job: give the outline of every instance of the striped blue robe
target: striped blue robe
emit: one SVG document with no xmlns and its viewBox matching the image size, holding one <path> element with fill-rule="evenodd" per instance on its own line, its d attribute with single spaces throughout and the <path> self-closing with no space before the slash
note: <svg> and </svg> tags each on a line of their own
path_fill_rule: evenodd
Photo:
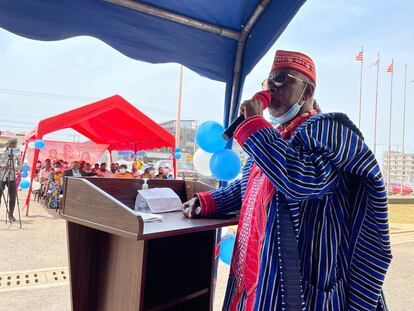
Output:
<svg viewBox="0 0 414 311">
<path fill-rule="evenodd" d="M 301 124 L 289 140 L 283 140 L 278 132 L 272 128 L 261 128 L 249 136 L 243 147 L 250 157 L 243 169 L 243 177 L 226 187 L 211 191 L 215 202 L 215 214 L 223 214 L 240 209 L 252 163 L 256 163 L 278 190 L 268 206 L 268 216 L 261 258 L 259 279 L 254 310 L 293 310 L 287 307 L 283 293 L 283 269 L 278 259 L 283 255 L 283 248 L 277 247 L 278 232 L 277 223 L 281 208 L 288 208 L 296 237 L 295 245 L 299 259 L 298 270 L 300 270 L 301 309 L 310 311 L 333 310 L 387 310 L 382 294 L 383 281 L 391 259 L 387 213 L 387 196 L 380 168 L 372 152 L 366 145 L 360 132 L 343 113 L 329 113 L 312 116 Z M 235 292 L 234 278 L 230 273 L 223 310 L 227 310 Z M 239 310 L 243 310 L 243 299 L 239 305 Z"/>
</svg>

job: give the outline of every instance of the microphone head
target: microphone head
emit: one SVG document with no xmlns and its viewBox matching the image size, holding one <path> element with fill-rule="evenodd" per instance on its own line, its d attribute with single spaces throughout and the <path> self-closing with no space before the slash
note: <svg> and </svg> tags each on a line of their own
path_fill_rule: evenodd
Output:
<svg viewBox="0 0 414 311">
<path fill-rule="evenodd" d="M 265 90 L 257 93 L 251 98 L 254 99 L 259 99 L 262 103 L 263 105 L 263 109 L 266 109 L 270 103 L 271 101 L 271 95 L 269 91 Z"/>
</svg>

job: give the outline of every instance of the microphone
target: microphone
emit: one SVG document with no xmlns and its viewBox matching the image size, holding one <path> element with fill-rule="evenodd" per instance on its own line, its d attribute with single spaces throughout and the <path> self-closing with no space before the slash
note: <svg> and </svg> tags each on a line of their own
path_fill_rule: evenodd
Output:
<svg viewBox="0 0 414 311">
<path fill-rule="evenodd" d="M 229 126 L 223 133 L 222 136 L 225 140 L 228 140 L 233 137 L 234 133 L 236 129 L 245 119 L 244 115 L 239 115 Z M 271 95 L 269 91 L 260 91 L 253 96 L 252 99 L 257 99 L 261 101 L 263 105 L 263 109 L 266 109 L 271 101 Z"/>
</svg>

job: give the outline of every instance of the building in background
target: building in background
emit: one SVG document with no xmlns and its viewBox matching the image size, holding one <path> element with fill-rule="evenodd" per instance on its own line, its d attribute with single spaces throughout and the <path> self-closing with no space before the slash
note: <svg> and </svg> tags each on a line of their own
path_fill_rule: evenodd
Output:
<svg viewBox="0 0 414 311">
<path fill-rule="evenodd" d="M 9 139 L 12 138 L 17 138 L 19 144 L 23 143 L 25 138 L 25 134 L 23 133 L 16 133 L 8 131 L 0 131 L 0 148 L 4 147 Z"/>
<path fill-rule="evenodd" d="M 402 152 L 398 151 L 391 151 L 389 159 L 388 151 L 383 152 L 382 169 L 384 177 L 384 180 L 388 181 L 388 160 L 390 160 L 390 182 L 399 182 L 403 181 L 403 183 L 414 184 L 414 153 L 404 153 L 404 160 L 403 157 Z"/>
<path fill-rule="evenodd" d="M 196 149 L 196 133 L 198 124 L 196 120 L 180 120 L 180 135 L 179 146 L 176 146 L 181 148 L 181 152 L 182 156 L 181 160 L 188 163 L 192 163 L 192 158 Z M 171 156 L 172 152 L 171 148 L 159 148 L 161 149 L 156 149 L 146 152 L 144 158 L 149 160 L 156 159 L 165 159 Z M 161 123 L 160 125 L 175 136 L 176 126 L 176 120 L 173 120 Z"/>
</svg>

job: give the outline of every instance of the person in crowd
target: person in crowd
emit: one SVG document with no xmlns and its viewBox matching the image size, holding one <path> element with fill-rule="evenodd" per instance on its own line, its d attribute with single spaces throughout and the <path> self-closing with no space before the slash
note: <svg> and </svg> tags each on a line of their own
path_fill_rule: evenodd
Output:
<svg viewBox="0 0 414 311">
<path fill-rule="evenodd" d="M 144 172 L 141 176 L 141 178 L 146 178 L 150 179 L 155 177 L 155 168 L 152 166 L 148 167 L 144 170 Z"/>
<path fill-rule="evenodd" d="M 64 161 L 62 167 L 63 171 L 70 169 L 70 166 L 68 162 L 66 161 Z"/>
<path fill-rule="evenodd" d="M 163 167 L 159 167 L 158 170 L 157 176 L 156 174 L 155 177 L 157 179 L 166 179 L 166 176 L 164 174 L 164 169 Z"/>
<path fill-rule="evenodd" d="M 38 160 L 36 164 L 36 173 L 37 175 L 40 171 L 42 167 L 42 161 L 40 160 Z"/>
<path fill-rule="evenodd" d="M 38 179 L 39 174 L 41 169 L 42 169 L 42 161 L 40 160 L 38 160 L 36 164 L 35 177 L 36 182 Z"/>
<path fill-rule="evenodd" d="M 85 163 L 84 170 L 83 168 L 84 174 L 85 177 L 89 177 L 96 176 L 96 173 L 93 172 L 92 168 L 90 163 Z"/>
<path fill-rule="evenodd" d="M 116 173 L 117 173 L 116 163 L 115 165 L 115 163 L 111 163 L 110 166 L 110 171 L 112 175 Z"/>
<path fill-rule="evenodd" d="M 96 172 L 97 176 L 107 178 L 112 176 L 113 175 L 110 170 L 107 170 L 106 165 L 106 163 L 104 162 L 102 163 L 101 163 L 100 167 Z"/>
<path fill-rule="evenodd" d="M 115 173 L 112 177 L 115 178 L 126 178 L 130 179 L 134 178 L 133 174 L 127 171 L 127 165 L 123 164 L 119 166 L 119 171 Z"/>
<path fill-rule="evenodd" d="M 374 155 L 365 142 L 362 133 L 344 113 L 319 113 L 320 107 L 313 101 L 316 82 L 315 65 L 311 58 L 299 52 L 277 50 L 267 83 L 268 92 L 261 95 L 270 99 L 268 110 L 272 120 L 279 125 L 276 129 L 263 117 L 263 104 L 255 99 L 244 101 L 240 106 L 240 113 L 246 119 L 235 129 L 234 138 L 249 156 L 240 179 L 224 187 L 206 192 L 197 193 L 195 197 L 183 204 L 183 212 L 188 217 L 213 217 L 240 209 L 240 215 L 223 310 L 305 310 L 309 311 L 344 310 L 362 310 L 383 311 L 387 309 L 382 290 L 385 275 L 392 259 L 387 214 L 387 193 L 381 170 Z"/>
<path fill-rule="evenodd" d="M 40 169 L 37 179 L 37 181 L 41 183 L 42 185 L 48 182 L 49 175 L 53 172 L 53 170 L 50 159 L 47 159 L 46 158 L 44 167 Z"/>
<path fill-rule="evenodd" d="M 54 209 L 58 208 L 59 196 L 61 185 L 61 179 L 63 175 L 62 171 L 61 170 L 61 163 L 58 161 L 54 163 L 53 168 L 54 171 L 50 174 L 48 179 L 49 183 L 50 198 L 48 203 L 48 207 Z"/>
<path fill-rule="evenodd" d="M 83 171 L 84 171 L 84 169 L 86 162 L 82 160 L 79 161 L 80 166 L 80 170 Z"/>
<path fill-rule="evenodd" d="M 0 202 L 1 202 L 4 189 L 7 185 L 9 198 L 9 202 L 8 216 L 10 221 L 15 221 L 14 212 L 16 201 L 16 196 L 17 192 L 16 185 L 16 177 L 17 173 L 21 168 L 21 155 L 19 150 L 17 147 L 18 140 L 15 138 L 10 138 L 7 142 L 6 147 L 0 150 Z M 9 159 L 12 159 L 14 164 L 14 172 L 9 161 Z"/>
<path fill-rule="evenodd" d="M 100 165 L 99 163 L 95 163 L 93 168 L 92 171 L 93 173 L 97 173 L 98 169 L 99 171 Z"/>
<path fill-rule="evenodd" d="M 167 166 L 166 166 L 163 171 L 163 179 L 173 179 L 173 176 L 171 171 L 169 167 Z"/>
<path fill-rule="evenodd" d="M 133 171 L 137 171 L 141 170 L 144 164 L 144 163 L 141 157 L 136 158 L 133 162 L 132 169 Z"/>
<path fill-rule="evenodd" d="M 85 173 L 81 170 L 80 169 L 80 163 L 77 161 L 75 161 L 71 163 L 72 168 L 64 171 L 63 176 L 64 177 L 81 177 L 85 175 Z"/>
</svg>

